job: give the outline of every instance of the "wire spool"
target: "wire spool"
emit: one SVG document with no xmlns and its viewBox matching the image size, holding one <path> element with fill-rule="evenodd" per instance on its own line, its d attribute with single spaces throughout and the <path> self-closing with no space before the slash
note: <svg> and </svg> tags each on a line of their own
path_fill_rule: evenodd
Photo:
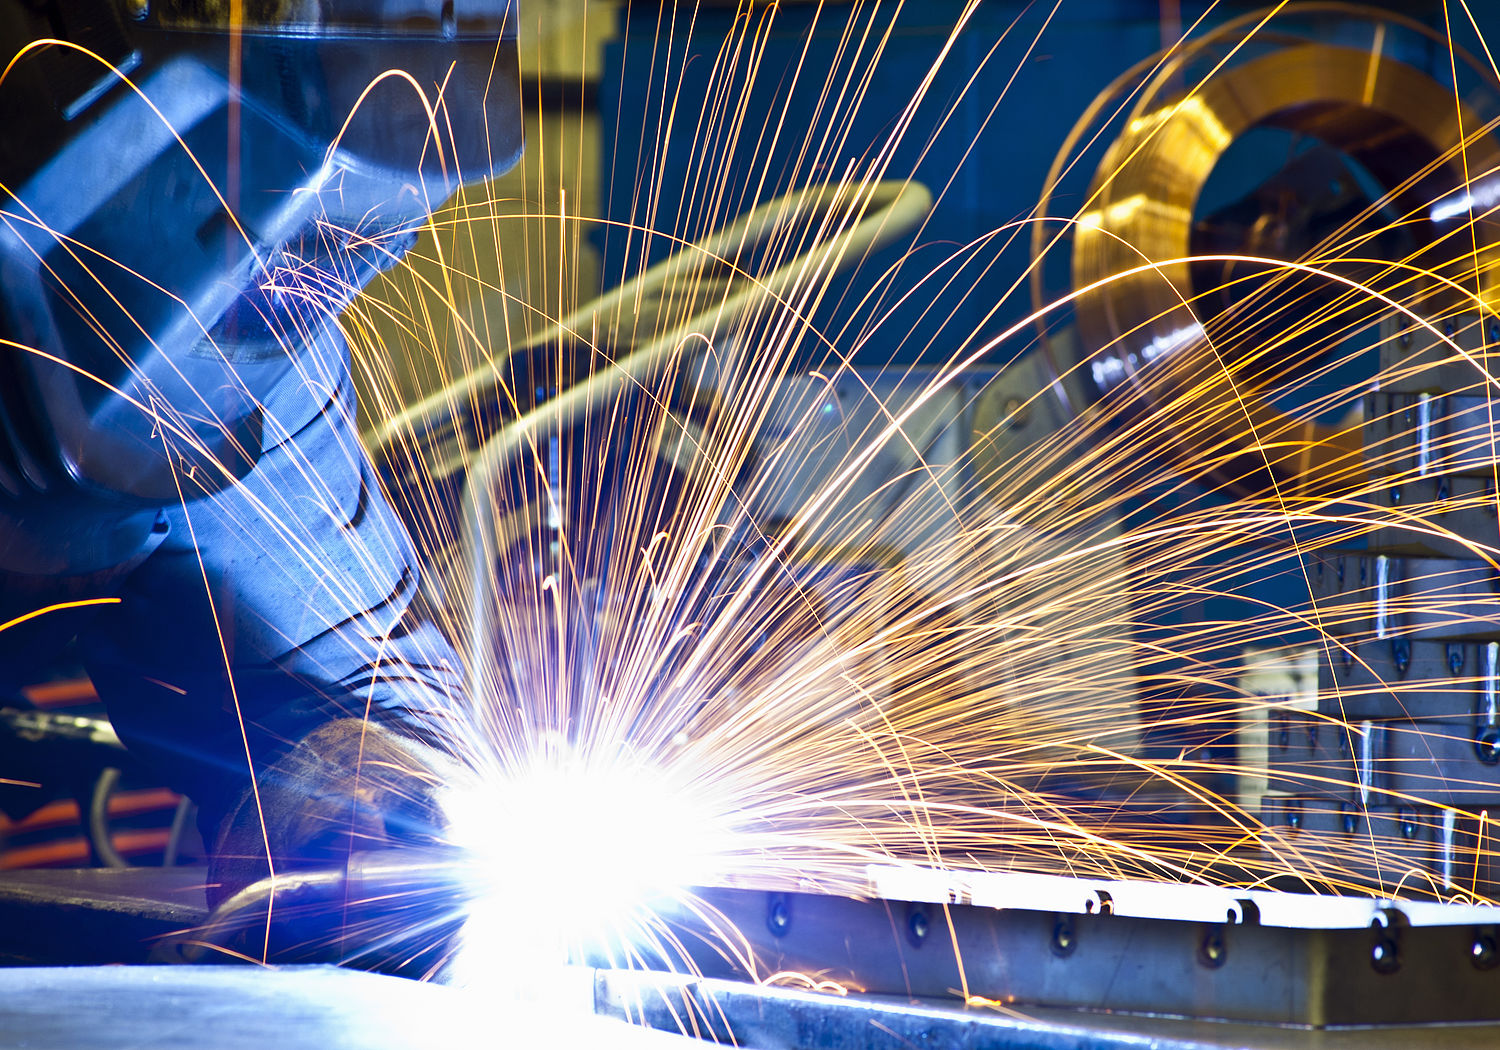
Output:
<svg viewBox="0 0 1500 1050">
<path fill-rule="evenodd" d="M 1190 446 L 1196 463 L 1213 478 L 1244 493 L 1285 496 L 1349 491 L 1364 479 L 1358 426 L 1320 421 L 1317 409 L 1284 393 L 1329 364 L 1312 344 L 1332 327 L 1343 339 L 1373 330 L 1390 299 L 1430 317 L 1473 306 L 1498 234 L 1488 222 L 1470 220 L 1470 203 L 1482 212 L 1484 179 L 1500 177 L 1500 153 L 1485 119 L 1486 92 L 1465 95 L 1418 66 L 1473 74 L 1477 68 L 1416 22 L 1338 5 L 1323 5 L 1323 17 L 1298 32 L 1274 21 L 1254 35 L 1255 19 L 1243 19 L 1115 83 L 1080 122 L 1054 167 L 1048 194 L 1072 158 L 1072 147 L 1135 87 L 1136 99 L 1093 177 L 1087 201 L 1072 223 L 1072 285 L 1082 291 L 1075 310 L 1085 359 L 1075 362 L 1095 398 L 1128 397 L 1138 409 L 1158 413 L 1174 442 Z M 1246 243 L 1204 243 L 1204 224 L 1195 213 L 1213 170 L 1242 136 L 1266 127 L 1319 139 L 1365 187 L 1368 201 L 1329 232 L 1296 244 L 1298 233 L 1274 213 L 1247 218 L 1231 233 Z"/>
</svg>

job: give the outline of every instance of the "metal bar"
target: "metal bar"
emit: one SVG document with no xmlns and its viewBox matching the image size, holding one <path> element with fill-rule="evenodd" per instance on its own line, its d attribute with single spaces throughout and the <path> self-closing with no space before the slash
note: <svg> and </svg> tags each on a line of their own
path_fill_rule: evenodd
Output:
<svg viewBox="0 0 1500 1050">
<path fill-rule="evenodd" d="M 1500 909 L 1210 889 L 1125 882 L 954 875 L 946 889 L 936 877 L 928 882 L 929 898 L 947 894 L 951 901 L 858 900 L 808 894 L 722 889 L 700 890 L 701 906 L 664 914 L 704 976 L 757 979 L 779 972 L 801 973 L 866 993 L 960 1000 L 975 996 L 998 1002 L 1316 1026 L 1500 1020 L 1500 949 L 1495 945 Z M 739 932 L 754 972 L 728 961 L 721 945 L 724 923 Z M 978 896 L 1006 907 L 964 903 Z"/>
<path fill-rule="evenodd" d="M 595 979 L 595 1012 L 672 1032 L 692 1031 L 718 1044 L 769 1050 L 906 1050 L 916 1047 L 941 1047 L 947 1050 L 1143 1050 L 1406 1050 L 1418 1046 L 1434 1050 L 1479 1050 L 1500 1044 L 1500 1026 L 1443 1025 L 1324 1030 L 1014 1007 L 1001 1003 L 966 1009 L 955 1004 L 859 995 L 840 996 L 787 988 L 621 970 L 600 970 Z"/>
</svg>

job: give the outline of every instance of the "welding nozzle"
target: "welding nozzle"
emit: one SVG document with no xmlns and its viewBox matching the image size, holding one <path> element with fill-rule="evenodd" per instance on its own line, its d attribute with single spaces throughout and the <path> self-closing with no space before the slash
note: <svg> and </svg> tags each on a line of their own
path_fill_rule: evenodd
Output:
<svg viewBox="0 0 1500 1050">
<path fill-rule="evenodd" d="M 157 961 L 220 962 L 235 958 L 285 962 L 332 962 L 402 975 L 424 975 L 440 963 L 448 942 L 462 925 L 474 894 L 471 863 L 464 852 L 449 847 L 408 848 L 352 852 L 343 867 L 298 870 L 261 879 L 221 902 L 201 926 L 179 935 L 153 953 Z"/>
</svg>

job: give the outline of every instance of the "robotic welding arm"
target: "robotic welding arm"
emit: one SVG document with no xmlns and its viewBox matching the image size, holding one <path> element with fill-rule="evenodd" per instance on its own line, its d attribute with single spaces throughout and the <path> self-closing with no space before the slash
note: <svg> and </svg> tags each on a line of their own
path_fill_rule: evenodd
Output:
<svg viewBox="0 0 1500 1050">
<path fill-rule="evenodd" d="M 453 4 L 348 0 L 318 4 L 249 5 L 251 23 L 231 33 L 225 4 L 123 0 L 0 0 L 0 277 L 0 337 L 6 341 L 0 397 L 0 571 L 55 580 L 120 567 L 161 534 L 156 508 L 224 488 L 251 470 L 264 452 L 323 408 L 328 353 L 308 362 L 307 351 L 328 339 L 338 311 L 378 269 L 400 257 L 417 225 L 461 183 L 513 165 L 520 148 L 513 13 L 506 1 Z M 298 384 L 319 386 L 309 398 L 296 393 Z"/>
<path fill-rule="evenodd" d="M 335 318 L 365 283 L 409 247 L 421 222 L 462 184 L 511 167 L 521 150 L 514 9 L 508 0 L 340 0 L 246 4 L 238 25 L 218 0 L 0 0 L 0 419 L 0 621 L 71 599 L 120 598 L 99 617 L 53 612 L 0 632 L 0 666 L 15 675 L 83 629 L 90 669 L 122 736 L 213 812 L 229 812 L 244 781 L 247 749 L 257 768 L 285 756 L 317 728 L 347 717 L 388 723 L 405 736 L 442 741 L 457 681 L 450 644 L 412 610 L 418 572 L 410 541 L 380 492 L 355 433 L 348 352 Z"/>
</svg>

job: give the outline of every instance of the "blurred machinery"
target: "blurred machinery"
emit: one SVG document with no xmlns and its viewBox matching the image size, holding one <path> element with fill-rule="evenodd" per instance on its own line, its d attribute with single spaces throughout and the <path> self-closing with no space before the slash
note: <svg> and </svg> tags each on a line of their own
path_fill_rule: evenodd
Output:
<svg viewBox="0 0 1500 1050">
<path fill-rule="evenodd" d="M 1490 381 L 1478 363 L 1488 361 L 1496 331 L 1492 316 L 1461 313 L 1438 322 L 1447 343 L 1418 320 L 1396 314 L 1380 330 L 1381 386 L 1368 395 L 1362 445 L 1371 470 L 1371 502 L 1389 513 L 1389 524 L 1373 532 L 1363 550 L 1321 554 L 1308 565 L 1313 597 L 1331 638 L 1319 653 L 1317 710 L 1285 712 L 1270 725 L 1269 767 L 1272 785 L 1283 790 L 1267 798 L 1267 823 L 1331 842 L 1356 882 L 1382 887 L 1397 871 L 1425 873 L 1427 884 L 1414 889 L 1441 897 L 1457 888 L 1493 898 L 1500 886 L 1492 852 L 1484 846 L 1489 814 L 1500 800 L 1500 711 L 1496 698 L 1500 624 L 1495 616 L 1497 571 L 1484 552 L 1498 532 L 1494 509 L 1495 436 Z M 1402 845 L 1391 856 L 1362 856 L 1357 843 L 1367 837 Z"/>
<path fill-rule="evenodd" d="M 1271 709 L 1266 752 L 1241 754 L 1244 766 L 1266 768 L 1265 820 L 1285 832 L 1277 841 L 1330 859 L 1308 881 L 1388 893 L 1493 897 L 1498 884 L 1484 840 L 1497 789 L 1494 568 L 1486 553 L 1499 537 L 1493 506 L 1495 448 L 1488 363 L 1496 328 L 1488 309 L 1496 229 L 1482 204 L 1500 158 L 1490 131 L 1497 99 L 1482 66 L 1474 87 L 1448 87 L 1421 66 L 1425 26 L 1379 14 L 1329 11 L 1332 20 L 1301 40 L 1290 34 L 1199 81 L 1196 64 L 1223 60 L 1212 40 L 1187 50 L 1177 71 L 1193 89 L 1187 101 L 1160 71 L 1094 176 L 1100 193 L 1080 224 L 1072 252 L 1075 288 L 1134 270 L 1079 304 L 1078 332 L 1096 398 L 1133 390 L 1145 409 L 1180 417 L 1182 405 L 1232 405 L 1231 412 L 1204 412 L 1177 436 L 1227 489 L 1282 506 L 1329 498 L 1373 527 L 1344 541 L 1345 551 L 1291 552 L 1291 589 L 1259 593 L 1305 612 L 1318 669 L 1313 710 L 1291 703 Z M 1201 201 L 1222 158 L 1236 155 L 1236 145 L 1266 131 L 1292 132 L 1315 142 L 1241 197 L 1204 216 Z M 1317 261 L 1331 276 L 1272 274 L 1277 259 Z M 1376 289 L 1363 303 L 1348 294 L 1356 281 Z M 1356 373 L 1353 380 L 1325 375 L 1333 361 Z M 1323 398 L 1343 414 L 1309 410 Z M 1174 101 L 1153 110 L 1155 89 Z"/>
<path fill-rule="evenodd" d="M 308 303 L 339 305 L 409 248 L 414 228 L 457 187 L 460 172 L 505 168 L 519 153 L 513 26 L 505 4 L 422 4 L 249 5 L 232 33 L 227 5 L 211 3 L 15 2 L 0 8 L 8 68 L 0 96 L 7 202 L 2 251 L 7 287 L 0 332 L 36 352 L 7 354 L 0 492 L 4 513 L 5 621 L 53 601 L 105 592 L 163 540 L 159 506 L 181 498 L 180 469 L 206 494 L 242 478 L 297 420 L 296 396 L 282 380 L 335 366 Z M 447 83 L 457 145 L 432 143 L 431 121 L 420 105 L 380 105 L 381 92 L 412 91 L 376 81 L 397 54 L 417 83 Z M 66 613 L 18 622 L 0 636 L 8 667 L 76 632 L 79 620 Z"/>
</svg>

